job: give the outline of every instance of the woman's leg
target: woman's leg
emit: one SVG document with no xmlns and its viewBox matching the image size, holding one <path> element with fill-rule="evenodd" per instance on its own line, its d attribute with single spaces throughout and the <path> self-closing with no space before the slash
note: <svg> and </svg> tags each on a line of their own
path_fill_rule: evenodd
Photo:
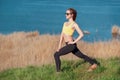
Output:
<svg viewBox="0 0 120 80">
<path fill-rule="evenodd" d="M 96 60 L 89 57 L 81 52 L 77 47 L 77 44 L 75 48 L 72 52 L 72 53 L 78 57 L 79 57 L 90 63 L 91 65 L 99 63 L 96 61 Z"/>
<path fill-rule="evenodd" d="M 74 45 L 70 44 L 67 45 L 62 48 L 57 52 L 56 51 L 54 55 L 56 66 L 57 72 L 61 71 L 60 70 L 61 64 L 60 56 L 67 54 L 73 51 L 75 47 Z"/>
<path fill-rule="evenodd" d="M 92 71 L 98 67 L 96 66 L 101 64 L 100 63 L 96 61 L 96 60 L 89 57 L 81 52 L 77 47 L 77 45 L 74 50 L 72 52 L 73 54 L 79 57 L 84 59 L 86 61 L 90 63 L 91 65 L 88 70 L 88 72 Z"/>
</svg>

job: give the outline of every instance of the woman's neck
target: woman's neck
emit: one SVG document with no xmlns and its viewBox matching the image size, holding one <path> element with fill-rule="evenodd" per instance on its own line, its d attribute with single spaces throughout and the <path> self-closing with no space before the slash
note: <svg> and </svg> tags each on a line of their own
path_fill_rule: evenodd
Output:
<svg viewBox="0 0 120 80">
<path fill-rule="evenodd" d="M 74 21 L 71 17 L 68 21 L 69 22 L 73 22 Z"/>
</svg>

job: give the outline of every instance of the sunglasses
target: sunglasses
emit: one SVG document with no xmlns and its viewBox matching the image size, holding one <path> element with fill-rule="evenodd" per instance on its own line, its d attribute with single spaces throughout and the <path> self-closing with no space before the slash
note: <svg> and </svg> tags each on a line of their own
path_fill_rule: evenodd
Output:
<svg viewBox="0 0 120 80">
<path fill-rule="evenodd" d="M 65 15 L 70 15 L 72 13 L 65 13 Z"/>
</svg>

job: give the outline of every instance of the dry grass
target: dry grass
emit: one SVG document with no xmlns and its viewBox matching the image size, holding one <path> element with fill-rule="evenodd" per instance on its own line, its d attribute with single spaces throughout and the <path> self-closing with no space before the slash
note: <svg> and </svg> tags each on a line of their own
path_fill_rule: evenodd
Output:
<svg viewBox="0 0 120 80">
<path fill-rule="evenodd" d="M 0 70 L 2 70 L 10 68 L 19 67 L 23 67 L 29 65 L 38 65 L 49 64 L 54 63 L 54 59 L 53 55 L 57 48 L 59 40 L 59 35 L 48 35 L 50 34 L 42 35 L 38 35 L 40 34 L 36 31 L 37 32 L 27 32 L 29 33 L 22 32 L 18 32 L 7 35 L 0 35 Z M 105 59 L 113 57 L 120 57 L 120 41 L 116 40 L 112 40 L 112 41 L 105 42 L 101 42 L 89 43 L 82 41 L 78 42 L 78 46 L 80 50 L 89 56 L 97 58 L 101 58 Z M 67 59 L 72 60 L 79 59 L 75 56 L 72 55 L 74 54 L 69 54 L 61 57 L 63 58 L 61 59 Z"/>
</svg>

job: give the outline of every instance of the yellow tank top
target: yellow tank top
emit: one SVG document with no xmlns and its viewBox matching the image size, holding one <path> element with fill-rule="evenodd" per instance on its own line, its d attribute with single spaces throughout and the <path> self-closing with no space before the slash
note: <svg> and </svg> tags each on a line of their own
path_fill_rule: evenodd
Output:
<svg viewBox="0 0 120 80">
<path fill-rule="evenodd" d="M 74 31 L 73 26 L 74 22 L 73 22 L 67 26 L 66 27 L 66 23 L 64 23 L 63 27 L 62 32 L 67 35 L 71 35 L 69 36 L 73 35 Z"/>
</svg>

